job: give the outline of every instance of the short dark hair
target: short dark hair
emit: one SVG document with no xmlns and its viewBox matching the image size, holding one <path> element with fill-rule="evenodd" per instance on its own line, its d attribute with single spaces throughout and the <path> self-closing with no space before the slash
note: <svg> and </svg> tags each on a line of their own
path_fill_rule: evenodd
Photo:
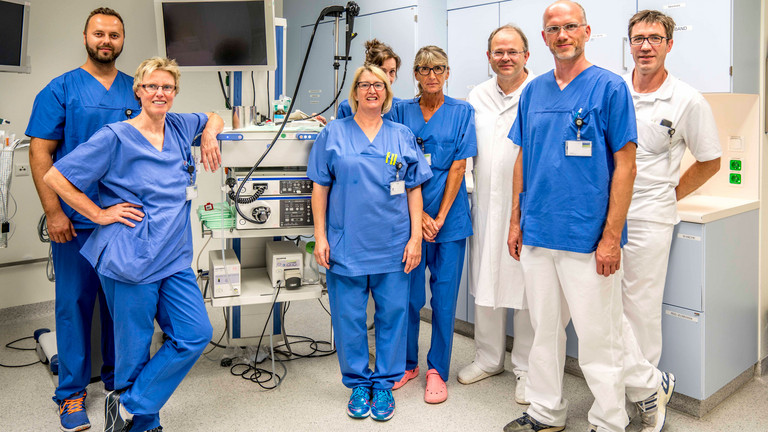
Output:
<svg viewBox="0 0 768 432">
<path fill-rule="evenodd" d="M 104 15 L 113 16 L 117 18 L 120 22 L 123 27 L 123 33 L 125 33 L 124 23 L 122 18 L 119 13 L 114 10 L 110 8 L 105 7 L 101 7 L 91 11 L 85 23 L 84 29 L 84 33 L 87 33 L 87 28 L 91 18 L 95 15 L 100 15 L 98 14 Z"/>
<path fill-rule="evenodd" d="M 493 38 L 500 32 L 506 30 L 515 32 L 519 35 L 523 42 L 523 49 L 526 53 L 529 49 L 528 40 L 522 29 L 512 24 L 506 24 L 494 30 L 490 35 L 488 39 L 488 52 L 492 51 L 491 50 L 491 46 Z"/>
<path fill-rule="evenodd" d="M 642 10 L 631 17 L 628 26 L 628 36 L 631 37 L 631 31 L 636 24 L 643 22 L 649 24 L 660 23 L 664 27 L 667 40 L 672 40 L 675 23 L 673 18 L 657 10 Z"/>
</svg>

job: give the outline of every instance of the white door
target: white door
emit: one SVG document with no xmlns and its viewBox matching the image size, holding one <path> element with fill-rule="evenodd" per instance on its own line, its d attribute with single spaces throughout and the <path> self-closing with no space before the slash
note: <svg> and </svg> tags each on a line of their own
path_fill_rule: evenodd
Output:
<svg viewBox="0 0 768 432">
<path fill-rule="evenodd" d="M 474 86 L 486 80 L 494 75 L 488 63 L 486 54 L 488 37 L 493 30 L 499 27 L 499 3 L 491 3 L 486 5 L 448 10 L 448 42 L 447 51 L 451 68 L 447 92 L 451 97 L 464 99 Z"/>
</svg>

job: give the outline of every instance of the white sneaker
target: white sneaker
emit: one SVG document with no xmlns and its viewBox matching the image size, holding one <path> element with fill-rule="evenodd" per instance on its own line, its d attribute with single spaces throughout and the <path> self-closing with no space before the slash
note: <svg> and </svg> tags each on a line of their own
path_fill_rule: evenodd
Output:
<svg viewBox="0 0 768 432">
<path fill-rule="evenodd" d="M 675 378 L 673 374 L 662 371 L 662 380 L 657 392 L 645 400 L 637 403 L 640 413 L 643 427 L 642 432 L 660 432 L 664 427 L 666 416 L 666 407 L 673 393 L 675 385 Z"/>
<path fill-rule="evenodd" d="M 457 378 L 460 383 L 465 384 L 471 384 L 482 380 L 489 377 L 500 374 L 505 371 L 504 370 L 503 366 L 500 370 L 488 373 L 483 370 L 473 362 L 460 370 Z"/>
<path fill-rule="evenodd" d="M 526 398 L 525 392 L 525 388 L 527 379 L 527 374 L 521 374 L 516 377 L 515 398 L 516 403 L 523 405 L 529 405 L 530 403 Z"/>
</svg>

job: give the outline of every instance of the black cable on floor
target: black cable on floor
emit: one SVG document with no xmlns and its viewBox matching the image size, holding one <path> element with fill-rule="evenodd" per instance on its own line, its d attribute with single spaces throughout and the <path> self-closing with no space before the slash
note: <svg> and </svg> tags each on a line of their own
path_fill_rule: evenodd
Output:
<svg viewBox="0 0 768 432">
<path fill-rule="evenodd" d="M 14 344 L 21 341 L 28 339 L 34 339 L 34 336 L 29 336 L 27 337 L 20 338 L 5 344 L 6 348 L 15 350 L 24 351 L 36 351 L 36 348 L 23 348 L 11 346 Z M 19 365 L 6 365 L 0 363 L 0 367 L 9 368 L 19 368 L 31 366 L 40 363 L 40 360 L 31 363 Z"/>
</svg>

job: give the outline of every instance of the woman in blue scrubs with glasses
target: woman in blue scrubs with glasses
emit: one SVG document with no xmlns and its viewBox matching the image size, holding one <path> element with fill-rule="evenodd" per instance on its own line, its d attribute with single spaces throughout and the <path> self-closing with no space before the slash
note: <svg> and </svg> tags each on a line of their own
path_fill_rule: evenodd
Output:
<svg viewBox="0 0 768 432">
<path fill-rule="evenodd" d="M 428 372 L 424 399 L 428 403 L 441 403 L 447 399 L 447 386 L 452 346 L 456 306 L 466 247 L 466 238 L 472 235 L 472 229 L 468 197 L 464 180 L 467 158 L 476 156 L 477 150 L 473 108 L 470 104 L 445 96 L 442 89 L 449 75 L 448 59 L 444 50 L 435 46 L 425 46 L 417 52 L 414 62 L 414 76 L 418 83 L 419 93 L 416 98 L 402 101 L 394 107 L 392 119 L 407 126 L 414 134 L 420 147 L 432 169 L 433 177 L 424 184 L 422 189 L 424 210 L 422 221 L 424 239 L 421 263 L 411 274 L 406 370 L 394 388 L 399 388 L 418 375 L 418 346 L 420 311 L 426 302 L 425 285 L 425 267 L 430 269 L 432 321 L 431 345 L 427 356 Z"/>
<path fill-rule="evenodd" d="M 210 341 L 212 330 L 191 264 L 193 251 L 190 218 L 191 201 L 196 195 L 196 166 L 191 147 L 192 141 L 201 134 L 201 159 L 206 169 L 216 170 L 221 160 L 216 137 L 223 130 L 223 121 L 214 113 L 178 114 L 169 112 L 179 88 L 179 70 L 175 61 L 156 57 L 142 62 L 134 77 L 133 91 L 143 110 L 133 119 L 107 125 L 66 156 L 58 160 L 45 176 L 45 181 L 66 203 L 99 226 L 79 252 L 97 269 L 114 323 L 116 360 L 115 371 L 115 389 L 106 398 L 105 431 L 161 431 L 159 412 Z M 149 358 L 155 319 L 168 337 L 157 353 Z M 97 183 L 101 206 L 93 202 L 82 191 Z"/>
<path fill-rule="evenodd" d="M 376 66 L 364 66 L 356 70 L 349 99 L 354 116 L 330 122 L 318 136 L 310 153 L 307 175 L 313 182 L 312 204 L 316 244 L 314 254 L 319 265 L 325 267 L 333 327 L 343 384 L 352 390 L 346 412 L 352 418 L 370 417 L 380 421 L 388 420 L 394 415 L 395 403 L 390 390 L 405 368 L 405 336 L 408 301 L 408 273 L 416 268 L 421 258 L 422 236 L 422 209 L 421 184 L 433 175 L 411 132 L 406 127 L 381 118 L 391 107 L 392 93 L 387 76 Z M 366 320 L 366 308 L 370 292 L 375 302 L 376 357 L 374 370 L 369 368 Z"/>
</svg>

